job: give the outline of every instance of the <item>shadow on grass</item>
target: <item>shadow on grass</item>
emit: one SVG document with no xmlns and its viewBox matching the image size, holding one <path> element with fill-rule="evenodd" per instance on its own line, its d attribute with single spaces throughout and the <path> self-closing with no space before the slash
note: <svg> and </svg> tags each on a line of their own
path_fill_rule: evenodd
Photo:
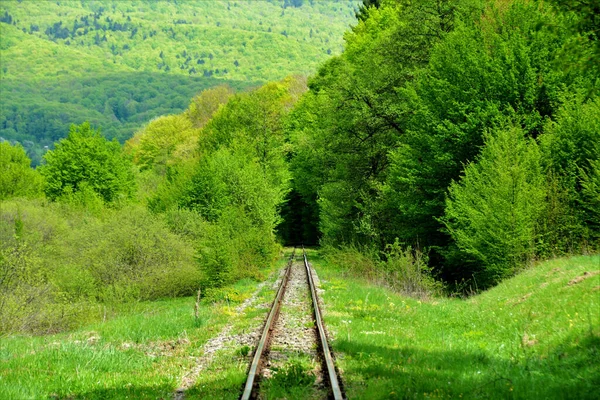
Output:
<svg viewBox="0 0 600 400">
<path fill-rule="evenodd" d="M 365 343 L 353 340 L 338 340 L 333 343 L 335 352 L 344 352 L 344 377 L 352 382 L 346 382 L 347 396 L 351 399 L 406 399 L 430 397 L 505 399 L 596 399 L 600 389 L 600 335 L 589 332 L 579 335 L 573 335 L 541 356 L 529 348 L 521 348 L 511 361 L 483 351 L 439 350 L 427 350 L 414 346 L 394 347 Z M 200 377 L 196 385 L 186 392 L 185 399 L 238 399 L 245 379 L 244 371 L 217 372 Z M 94 390 L 62 397 L 58 396 L 49 399 L 173 399 L 173 388 L 169 386 L 135 386 Z M 311 391 L 306 391 L 307 399 Z"/>
<path fill-rule="evenodd" d="M 113 399 L 146 399 L 151 400 L 162 399 L 169 400 L 173 399 L 173 389 L 170 385 L 148 386 L 139 386 L 133 385 L 129 387 L 105 388 L 93 390 L 86 392 L 64 396 L 49 396 L 48 399 L 84 399 L 88 400 Z"/>
<path fill-rule="evenodd" d="M 411 346 L 396 348 L 344 340 L 339 340 L 334 343 L 335 352 L 344 352 L 346 357 L 344 374 L 352 383 L 348 398 L 413 398 L 432 397 L 534 399 L 540 398 L 575 399 L 596 399 L 600 390 L 600 336 L 590 332 L 583 335 L 573 335 L 544 355 L 536 354 L 524 347 L 509 360 L 493 356 L 489 351 L 429 350 Z"/>
<path fill-rule="evenodd" d="M 242 393 L 243 387 L 246 380 L 246 372 L 238 370 L 222 373 L 218 373 L 201 377 L 197 383 L 185 393 L 185 400 L 198 399 L 226 399 L 237 400 Z"/>
</svg>

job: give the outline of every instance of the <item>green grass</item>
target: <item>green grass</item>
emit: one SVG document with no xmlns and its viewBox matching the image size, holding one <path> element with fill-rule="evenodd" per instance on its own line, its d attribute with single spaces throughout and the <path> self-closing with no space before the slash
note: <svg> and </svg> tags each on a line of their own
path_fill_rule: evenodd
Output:
<svg viewBox="0 0 600 400">
<path fill-rule="evenodd" d="M 100 399 L 111 398 L 171 398 L 173 391 L 177 388 L 184 373 L 194 367 L 194 356 L 202 355 L 202 345 L 210 338 L 217 335 L 231 319 L 232 311 L 240 302 L 249 297 L 256 287 L 256 282 L 246 280 L 223 290 L 232 294 L 227 301 L 213 302 L 202 302 L 199 321 L 193 318 L 193 297 L 151 302 L 138 303 L 121 312 L 119 316 L 70 333 L 38 337 L 22 336 L 2 337 L 0 341 L 0 399 L 72 398 Z M 220 385 L 219 379 L 208 374 L 203 382 L 212 389 Z"/>
<path fill-rule="evenodd" d="M 592 399 L 600 392 L 600 274 L 600 256 L 583 256 L 544 262 L 486 292 L 468 299 L 435 299 L 425 302 L 411 299 L 347 276 L 340 267 L 331 265 L 312 252 L 308 255 L 317 269 L 325 292 L 323 296 L 326 305 L 325 320 L 328 328 L 335 338 L 332 343 L 343 378 L 348 398 L 505 398 L 518 399 L 555 398 Z M 580 282 L 568 284 L 586 272 L 593 274 Z"/>
<path fill-rule="evenodd" d="M 345 275 L 343 270 L 325 262 L 312 250 L 308 255 L 317 269 L 324 290 L 325 320 L 329 331 L 334 337 L 332 344 L 349 398 L 508 398 L 521 399 L 544 398 L 592 399 L 600 388 L 600 275 L 583 275 L 600 271 L 600 256 L 552 260 L 527 270 L 497 287 L 470 299 L 435 299 L 425 302 L 404 297 Z M 233 323 L 231 335 L 247 333 L 260 325 L 268 309 L 255 306 L 271 302 L 274 292 L 269 283 L 263 287 L 255 304 L 234 320 L 232 310 L 255 290 L 256 283 L 246 280 L 224 290 L 226 300 L 201 304 L 199 324 L 193 319 L 193 298 L 138 303 L 114 317 L 70 333 L 40 337 L 14 336 L 0 338 L 0 399 L 73 398 L 169 398 L 178 386 L 182 376 L 194 366 L 194 357 L 203 355 L 202 346 L 208 339 L 217 335 L 226 324 Z M 244 346 L 229 346 L 217 354 L 188 393 L 188 398 L 237 399 L 242 388 L 251 352 L 244 352 Z M 274 379 L 268 388 L 273 397 L 302 398 L 308 391 L 296 393 L 297 387 L 288 382 L 307 368 L 287 368 L 278 380 Z M 588 277 L 570 285 L 575 278 Z"/>
<path fill-rule="evenodd" d="M 317 399 L 322 398 L 322 393 L 319 393 L 314 386 L 316 378 L 313 372 L 316 366 L 313 358 L 306 355 L 298 354 L 298 355 L 288 358 L 282 366 L 273 370 L 274 373 L 272 377 L 264 380 L 261 384 L 261 396 L 265 399 L 286 399 L 290 400 L 301 399 Z"/>
</svg>

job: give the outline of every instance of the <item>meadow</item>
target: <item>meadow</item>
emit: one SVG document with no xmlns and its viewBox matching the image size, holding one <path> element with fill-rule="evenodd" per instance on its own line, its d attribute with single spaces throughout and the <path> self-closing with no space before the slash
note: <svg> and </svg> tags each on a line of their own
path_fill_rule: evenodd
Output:
<svg viewBox="0 0 600 400">
<path fill-rule="evenodd" d="M 329 264 L 314 251 L 309 254 L 322 282 L 325 318 L 348 399 L 494 398 L 513 399 L 594 399 L 600 388 L 600 256 L 583 256 L 556 259 L 539 263 L 489 290 L 465 299 L 458 298 L 434 297 L 420 300 L 403 296 L 350 274 L 344 266 Z"/>
</svg>

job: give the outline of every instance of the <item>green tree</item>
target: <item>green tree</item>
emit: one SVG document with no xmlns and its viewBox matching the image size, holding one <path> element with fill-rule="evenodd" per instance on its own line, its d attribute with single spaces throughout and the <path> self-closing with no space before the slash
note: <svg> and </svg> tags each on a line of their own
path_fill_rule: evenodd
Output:
<svg viewBox="0 0 600 400">
<path fill-rule="evenodd" d="M 496 130 L 485 136 L 485 146 L 476 161 L 468 164 L 460 180 L 451 183 L 446 201 L 445 214 L 441 220 L 463 254 L 478 264 L 479 268 L 474 275 L 479 285 L 489 286 L 512 274 L 526 261 L 534 256 L 537 236 L 536 226 L 543 207 L 545 193 L 540 151 L 535 141 L 525 138 L 523 130 L 515 127 Z"/>
<path fill-rule="evenodd" d="M 198 130 L 193 128 L 192 123 L 188 117 L 184 114 L 159 117 L 153 120 L 141 130 L 136 133 L 135 136 L 126 142 L 125 148 L 128 153 L 133 155 L 133 160 L 136 165 L 139 165 L 141 170 L 148 169 L 157 166 L 164 167 L 168 162 L 172 160 L 178 146 L 189 140 L 196 141 L 198 136 Z"/>
<path fill-rule="evenodd" d="M 187 111 L 186 114 L 192 122 L 196 128 L 201 128 L 212 118 L 216 111 L 230 99 L 234 94 L 234 90 L 227 85 L 220 85 L 220 86 L 202 91 L 199 95 L 193 98 Z"/>
<path fill-rule="evenodd" d="M 346 37 L 347 45 L 344 54 L 327 62 L 309 83 L 310 92 L 293 113 L 290 134 L 298 144 L 292 165 L 299 192 L 311 209 L 319 210 L 320 226 L 324 242 L 339 243 L 376 244 L 382 251 L 387 241 L 381 232 L 388 229 L 388 218 L 380 200 L 390 165 L 389 154 L 395 150 L 407 132 L 408 123 L 415 111 L 409 104 L 412 94 L 403 90 L 427 64 L 432 50 L 453 28 L 453 20 L 459 15 L 470 13 L 469 1 L 454 2 L 425 0 L 421 2 L 385 2 L 378 8 L 369 8 L 369 18 L 359 22 Z M 395 240 L 392 233 L 388 242 Z"/>
<path fill-rule="evenodd" d="M 135 184 L 132 164 L 123 154 L 120 144 L 116 141 L 107 141 L 99 130 L 95 130 L 86 122 L 79 126 L 72 126 L 67 137 L 58 142 L 54 150 L 48 152 L 44 157 L 46 164 L 39 168 L 45 179 L 45 193 L 50 199 L 55 200 L 65 193 L 76 192 L 84 187 L 90 188 L 107 203 L 113 202 L 122 198 L 129 198 L 134 194 Z"/>
<path fill-rule="evenodd" d="M 596 0 L 552 0 L 552 3 L 556 4 L 559 9 L 567 13 L 569 23 L 572 30 L 575 34 L 571 37 L 565 49 L 570 53 L 568 59 L 568 64 L 579 64 L 585 73 L 591 77 L 591 83 L 597 91 L 600 77 L 600 3 Z"/>
<path fill-rule="evenodd" d="M 0 201 L 11 197 L 24 196 L 34 196 L 41 193 L 41 185 L 42 181 L 39 173 L 32 169 L 30 165 L 31 161 L 27 156 L 24 149 L 19 145 L 12 146 L 7 142 L 0 142 Z"/>
<path fill-rule="evenodd" d="M 357 19 L 363 21 L 367 19 L 368 18 L 369 8 L 374 7 L 374 8 L 378 8 L 381 4 L 381 0 L 363 0 L 355 14 Z"/>
<path fill-rule="evenodd" d="M 386 183 L 384 207 L 389 225 L 381 228 L 390 242 L 396 235 L 403 241 L 413 244 L 417 242 L 431 249 L 430 259 L 440 276 L 451 282 L 469 279 L 471 275 L 460 258 L 452 258 L 448 252 L 454 239 L 446 234 L 439 219 L 444 213 L 447 188 L 453 180 L 458 180 L 466 164 L 477 157 L 484 145 L 484 131 L 500 129 L 507 118 L 519 124 L 528 137 L 537 138 L 544 132 L 545 122 L 555 116 L 560 107 L 565 89 L 577 90 L 577 84 L 556 63 L 568 32 L 560 17 L 552 11 L 527 2 L 513 2 L 504 9 L 492 1 L 477 19 L 460 18 L 454 29 L 433 50 L 427 68 L 422 70 L 404 92 L 409 100 L 408 107 L 412 112 L 398 149 L 390 153 L 390 172 Z"/>
<path fill-rule="evenodd" d="M 600 158 L 600 96 L 585 101 L 582 94 L 567 97 L 564 107 L 557 113 L 556 121 L 549 121 L 546 125 L 546 132 L 541 138 L 545 166 L 549 181 L 548 188 L 550 201 L 548 205 L 546 224 L 546 242 L 552 253 L 570 251 L 582 242 L 600 238 L 600 223 L 598 217 L 598 188 L 597 183 L 598 165 Z"/>
</svg>

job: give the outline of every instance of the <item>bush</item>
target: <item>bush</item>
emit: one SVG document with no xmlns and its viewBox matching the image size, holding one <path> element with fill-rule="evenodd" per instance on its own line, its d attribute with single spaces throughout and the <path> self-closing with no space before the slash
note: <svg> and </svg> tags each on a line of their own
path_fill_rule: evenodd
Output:
<svg viewBox="0 0 600 400">
<path fill-rule="evenodd" d="M 348 246 L 340 248 L 326 247 L 322 249 L 328 261 L 344 269 L 348 274 L 379 283 L 389 287 L 394 290 L 409 296 L 424 298 L 441 293 L 442 285 L 432 277 L 431 270 L 427 265 L 427 256 L 418 249 L 402 246 L 397 238 L 394 243 L 386 245 L 384 252 L 378 254 L 375 250 L 366 247 L 361 249 L 352 246 Z"/>
<path fill-rule="evenodd" d="M 441 283 L 435 281 L 431 274 L 431 269 L 427 264 L 427 256 L 418 249 L 414 249 L 410 246 L 402 247 L 397 238 L 394 243 L 387 245 L 384 254 L 385 260 L 381 263 L 382 267 L 386 272 L 388 277 L 388 281 L 393 289 L 410 296 L 422 298 L 427 297 L 433 294 L 440 294 L 442 287 Z"/>
<path fill-rule="evenodd" d="M 378 267 L 377 256 L 376 252 L 366 248 L 360 249 L 353 246 L 346 246 L 339 248 L 331 246 L 324 246 L 321 250 L 327 260 L 333 264 L 338 266 L 351 275 L 360 276 L 369 280 L 378 280 L 381 276 L 381 272 Z"/>
<path fill-rule="evenodd" d="M 31 168 L 31 161 L 27 156 L 24 149 L 19 145 L 13 146 L 6 142 L 0 142 L 0 201 L 11 197 L 26 196 L 35 196 L 41 193 L 42 178 L 36 171 Z"/>
<path fill-rule="evenodd" d="M 60 223 L 53 215 L 39 209 L 39 203 L 19 202 L 5 202 L 0 210 L 0 333 L 17 332 L 49 333 L 73 327 L 79 319 L 86 318 L 85 300 L 67 301 L 51 278 L 54 271 L 52 262 L 47 259 L 44 251 L 61 228 Z M 65 278 L 65 283 L 73 282 L 73 276 L 69 273 Z"/>
<path fill-rule="evenodd" d="M 102 223 L 91 229 L 81 232 L 81 241 L 89 244 L 81 249 L 79 262 L 93 276 L 97 291 L 98 300 L 105 302 L 117 302 L 137 300 L 149 300 L 165 297 L 174 297 L 193 294 L 200 281 L 200 273 L 193 260 L 193 247 L 183 242 L 162 223 L 159 218 L 151 215 L 141 207 L 128 207 L 113 213 Z"/>
<path fill-rule="evenodd" d="M 199 240 L 198 259 L 200 267 L 204 274 L 203 287 L 219 287 L 243 278 L 252 278 L 257 279 L 261 278 L 260 270 L 273 262 L 278 254 L 279 247 L 274 240 L 273 231 L 267 227 L 255 225 L 242 208 L 238 206 L 231 206 L 224 209 L 218 222 L 206 223 L 203 237 Z"/>
<path fill-rule="evenodd" d="M 97 303 L 106 304 L 180 296 L 194 294 L 202 280 L 202 274 L 194 259 L 194 245 L 171 232 L 162 218 L 152 215 L 141 206 L 130 206 L 115 210 L 104 207 L 91 213 L 83 207 L 73 207 L 69 204 L 19 200 L 4 202 L 0 212 L 0 333 L 21 331 L 43 333 L 69 329 L 95 318 L 98 311 Z"/>
<path fill-rule="evenodd" d="M 523 132 L 518 128 L 499 129 L 485 135 L 486 144 L 476 162 L 468 164 L 460 181 L 451 184 L 442 221 L 466 259 L 474 260 L 480 266 L 475 277 L 480 286 L 492 285 L 513 274 L 521 266 L 535 255 L 535 244 L 538 237 L 536 226 L 544 205 L 544 181 L 540 163 L 540 153 L 534 141 L 525 139 Z"/>
</svg>

